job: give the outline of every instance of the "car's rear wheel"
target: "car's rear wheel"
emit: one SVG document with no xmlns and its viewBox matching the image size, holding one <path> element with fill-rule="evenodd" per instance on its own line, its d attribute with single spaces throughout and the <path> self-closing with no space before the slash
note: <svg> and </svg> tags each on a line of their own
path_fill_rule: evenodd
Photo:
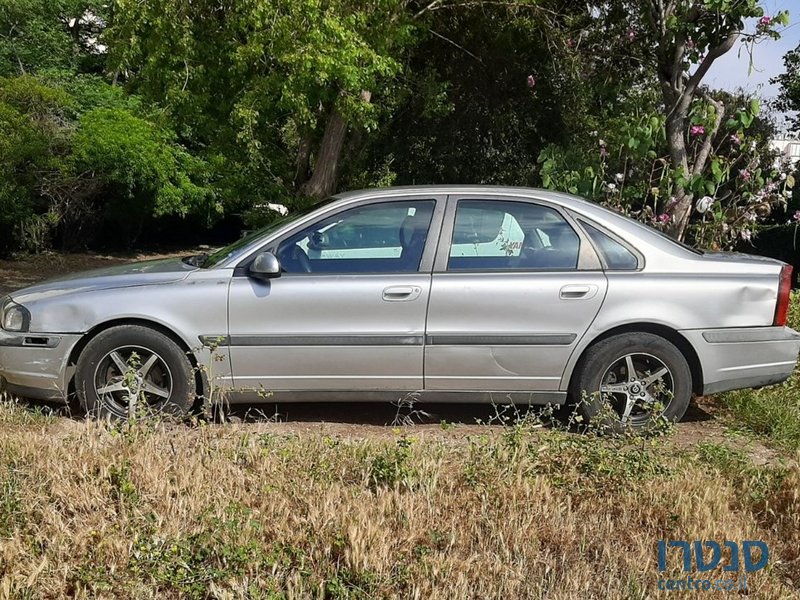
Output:
<svg viewBox="0 0 800 600">
<path fill-rule="evenodd" d="M 588 349 L 575 374 L 570 392 L 583 423 L 607 427 L 617 432 L 627 429 L 643 429 L 660 417 L 676 422 L 684 415 L 691 399 L 692 387 L 691 371 L 685 357 L 675 345 L 660 336 L 643 332 L 632 332 L 613 336 L 599 342 Z"/>
<path fill-rule="evenodd" d="M 195 389 L 192 373 L 192 366 L 186 354 L 172 339 L 156 330 L 136 325 L 125 325 L 105 330 L 89 341 L 78 359 L 76 378 L 76 390 L 83 408 L 90 414 L 104 418 L 123 420 L 139 416 L 161 414 L 182 417 L 190 410 L 195 398 Z"/>
</svg>

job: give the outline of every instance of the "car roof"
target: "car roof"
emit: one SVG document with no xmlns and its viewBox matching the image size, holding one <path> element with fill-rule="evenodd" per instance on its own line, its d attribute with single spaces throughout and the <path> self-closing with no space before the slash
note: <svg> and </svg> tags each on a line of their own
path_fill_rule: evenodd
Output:
<svg viewBox="0 0 800 600">
<path fill-rule="evenodd" d="M 484 185 L 473 184 L 469 185 L 449 184 L 415 185 L 374 188 L 343 192 L 332 196 L 332 199 L 345 201 L 366 198 L 395 197 L 399 200 L 403 200 L 403 196 L 416 195 L 475 195 L 486 196 L 484 199 L 501 201 L 516 196 L 549 201 L 569 209 L 573 209 L 588 216 L 592 214 L 592 218 L 600 216 L 603 221 L 609 219 L 616 225 L 631 220 L 623 215 L 578 196 L 546 189 L 518 186 Z"/>
<path fill-rule="evenodd" d="M 483 185 L 474 184 L 470 185 L 448 184 L 431 184 L 429 185 L 413 185 L 373 188 L 344 192 L 334 195 L 334 199 L 356 199 L 361 197 L 390 196 L 395 196 L 399 193 L 413 195 L 423 194 L 440 195 L 467 194 L 490 194 L 495 196 L 504 195 L 521 195 L 553 200 L 563 204 L 568 201 L 574 201 L 579 204 L 591 204 L 590 202 L 578 197 L 546 189 L 517 186 Z"/>
</svg>

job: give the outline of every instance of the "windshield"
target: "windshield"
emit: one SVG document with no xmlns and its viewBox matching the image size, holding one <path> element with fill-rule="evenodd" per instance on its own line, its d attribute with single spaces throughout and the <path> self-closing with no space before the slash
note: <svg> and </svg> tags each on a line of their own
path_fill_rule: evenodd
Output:
<svg viewBox="0 0 800 600">
<path fill-rule="evenodd" d="M 332 200 L 331 198 L 318 202 L 278 219 L 263 227 L 247 234 L 235 242 L 227 246 L 217 250 L 207 256 L 202 262 L 201 268 L 211 268 L 224 261 L 235 259 L 243 255 L 249 246 L 260 238 L 265 237 L 276 230 L 292 221 L 309 214 Z"/>
</svg>

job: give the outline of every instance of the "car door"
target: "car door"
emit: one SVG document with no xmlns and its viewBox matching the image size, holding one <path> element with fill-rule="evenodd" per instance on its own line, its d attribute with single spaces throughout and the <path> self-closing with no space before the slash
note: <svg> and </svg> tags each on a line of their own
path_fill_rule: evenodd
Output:
<svg viewBox="0 0 800 600">
<path fill-rule="evenodd" d="M 444 209 L 443 197 L 423 196 L 360 201 L 328 213 L 312 223 L 291 231 L 269 247 L 277 256 L 283 271 L 280 277 L 264 281 L 248 277 L 244 268 L 232 279 L 229 296 L 229 340 L 234 386 L 239 389 L 261 389 L 271 391 L 328 391 L 417 390 L 423 387 L 423 337 L 434 250 Z"/>
<path fill-rule="evenodd" d="M 584 234 L 567 213 L 549 203 L 514 197 L 464 196 L 449 198 L 433 275 L 426 334 L 425 365 L 425 388 L 430 390 L 523 391 L 558 392 L 565 366 L 573 350 L 596 316 L 606 293 L 606 279 L 597 256 Z"/>
</svg>

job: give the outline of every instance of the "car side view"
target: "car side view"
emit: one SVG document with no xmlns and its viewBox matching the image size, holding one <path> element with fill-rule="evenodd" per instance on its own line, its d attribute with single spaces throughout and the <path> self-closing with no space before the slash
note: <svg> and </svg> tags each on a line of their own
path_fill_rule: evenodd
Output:
<svg viewBox="0 0 800 600">
<path fill-rule="evenodd" d="M 574 196 L 529 188 L 470 186 L 432 186 L 359 191 L 339 195 L 312 210 L 284 218 L 210 255 L 145 262 L 73 275 L 18 291 L 1 301 L 0 376 L 9 391 L 27 397 L 65 400 L 73 393 L 92 414 L 124 420 L 140 407 L 182 415 L 213 388 L 213 397 L 231 402 L 257 402 L 271 391 L 270 401 L 392 401 L 417 391 L 423 401 L 576 404 L 586 420 L 599 417 L 609 405 L 615 426 L 642 427 L 655 412 L 675 421 L 682 417 L 692 396 L 785 381 L 794 369 L 800 347 L 800 335 L 786 327 L 792 268 L 778 261 L 749 255 L 695 251 L 644 225 Z"/>
</svg>

